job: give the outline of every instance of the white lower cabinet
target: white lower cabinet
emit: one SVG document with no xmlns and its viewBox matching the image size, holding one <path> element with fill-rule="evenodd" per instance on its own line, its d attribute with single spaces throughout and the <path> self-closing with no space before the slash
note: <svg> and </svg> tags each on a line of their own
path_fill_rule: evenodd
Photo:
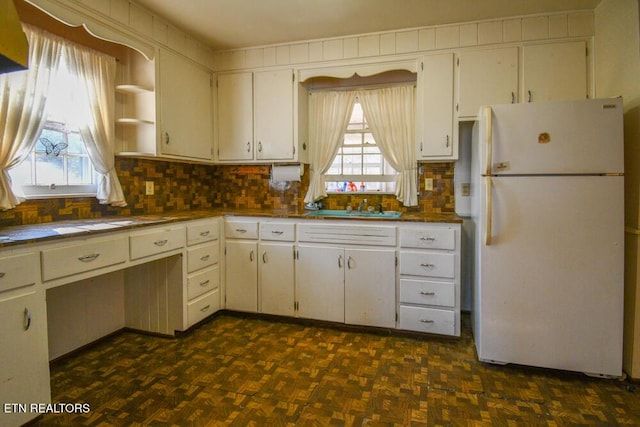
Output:
<svg viewBox="0 0 640 427">
<path fill-rule="evenodd" d="M 25 252 L 6 250 L 0 260 L 0 344 L 0 401 L 3 405 L 3 409 L 0 413 L 0 426 L 16 426 L 24 424 L 38 415 L 29 410 L 31 403 L 50 403 L 49 366 L 47 336 L 47 320 L 45 296 L 39 280 L 40 271 L 37 251 Z"/>
<path fill-rule="evenodd" d="M 405 330 L 460 336 L 460 254 L 461 230 L 459 224 L 429 224 L 427 225 L 401 225 L 399 229 L 400 242 L 399 293 L 399 328 Z"/>
<path fill-rule="evenodd" d="M 189 328 L 219 310 L 221 306 L 220 277 L 220 218 L 214 218 L 188 223 L 186 230 L 187 239 L 186 262 L 187 267 L 186 290 L 186 321 L 184 328 Z"/>
<path fill-rule="evenodd" d="M 343 323 L 345 318 L 344 313 L 344 249 L 340 247 L 301 244 L 297 246 L 296 265 L 296 298 L 297 316 L 304 318 L 330 321 Z"/>
<path fill-rule="evenodd" d="M 260 312 L 268 314 L 287 316 L 294 316 L 294 246 L 293 242 L 285 242 L 281 243 L 271 242 L 260 242 L 259 247 L 259 278 L 260 300 Z"/>
<path fill-rule="evenodd" d="M 257 241 L 253 240 L 227 240 L 225 246 L 226 292 L 225 297 L 227 309 L 249 312 L 257 312 L 258 306 L 258 300 L 257 249 Z"/>
</svg>

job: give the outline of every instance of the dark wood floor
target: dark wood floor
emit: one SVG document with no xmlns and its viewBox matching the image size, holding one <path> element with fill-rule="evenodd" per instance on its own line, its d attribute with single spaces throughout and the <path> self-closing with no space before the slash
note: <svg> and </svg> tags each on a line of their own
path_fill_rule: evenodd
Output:
<svg viewBox="0 0 640 427">
<path fill-rule="evenodd" d="M 618 380 L 595 379 L 580 374 L 512 366 L 493 366 L 477 362 L 471 334 L 466 317 L 461 340 L 454 340 L 431 337 L 417 338 L 364 333 L 253 318 L 245 318 L 223 314 L 174 340 L 127 332 L 118 334 L 52 366 L 52 384 L 53 402 L 89 403 L 91 410 L 86 414 L 49 414 L 39 419 L 35 425 L 201 426 L 210 425 L 263 426 L 418 426 L 456 425 L 492 426 L 640 425 L 640 400 L 633 384 Z"/>
</svg>

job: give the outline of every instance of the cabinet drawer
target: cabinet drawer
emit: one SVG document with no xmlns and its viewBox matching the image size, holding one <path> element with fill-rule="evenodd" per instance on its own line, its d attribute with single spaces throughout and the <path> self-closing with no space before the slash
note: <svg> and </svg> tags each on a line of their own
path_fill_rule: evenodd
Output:
<svg viewBox="0 0 640 427">
<path fill-rule="evenodd" d="M 191 300 L 203 294 L 219 288 L 220 279 L 219 268 L 220 267 L 217 266 L 204 270 L 188 277 L 187 282 L 187 299 Z"/>
<path fill-rule="evenodd" d="M 447 310 L 400 305 L 400 329 L 438 334 L 455 335 L 455 312 Z"/>
<path fill-rule="evenodd" d="M 455 292 L 454 283 L 450 282 L 439 282 L 422 280 L 400 279 L 400 302 L 412 304 L 434 305 L 450 307 L 455 307 Z"/>
<path fill-rule="evenodd" d="M 408 275 L 434 277 L 451 278 L 455 278 L 455 255 L 451 253 L 419 252 L 404 251 L 400 251 L 400 274 Z"/>
<path fill-rule="evenodd" d="M 209 220 L 201 223 L 193 224 L 187 226 L 187 245 L 191 245 L 205 242 L 215 240 L 219 238 L 219 220 Z"/>
<path fill-rule="evenodd" d="M 124 262 L 127 260 L 127 239 L 125 235 L 108 239 L 101 239 L 97 238 L 79 243 L 61 247 L 43 250 L 41 253 L 42 257 L 42 275 L 43 281 L 50 280 L 96 269 Z"/>
<path fill-rule="evenodd" d="M 183 247 L 185 244 L 185 235 L 183 227 L 170 228 L 141 233 L 130 236 L 130 254 L 132 260 L 149 256 L 169 251 Z"/>
<path fill-rule="evenodd" d="M 281 241 L 295 241 L 295 224 L 291 223 L 277 223 L 261 222 L 259 229 L 260 239 L 264 240 Z"/>
<path fill-rule="evenodd" d="M 451 228 L 431 228 L 401 227 L 400 230 L 400 247 L 450 250 L 456 249 L 456 239 L 455 230 Z"/>
<path fill-rule="evenodd" d="M 23 254 L 0 258 L 0 292 L 35 284 L 37 280 L 39 262 L 37 252 Z"/>
<path fill-rule="evenodd" d="M 220 307 L 220 297 L 219 288 L 201 296 L 187 304 L 187 319 L 189 327 L 202 320 L 210 315 L 215 313 Z"/>
<path fill-rule="evenodd" d="M 248 239 L 258 239 L 258 222 L 254 220 L 225 220 L 225 238 Z"/>
<path fill-rule="evenodd" d="M 216 241 L 210 243 L 204 244 L 187 250 L 187 272 L 190 273 L 215 264 L 219 261 L 219 243 Z"/>
</svg>

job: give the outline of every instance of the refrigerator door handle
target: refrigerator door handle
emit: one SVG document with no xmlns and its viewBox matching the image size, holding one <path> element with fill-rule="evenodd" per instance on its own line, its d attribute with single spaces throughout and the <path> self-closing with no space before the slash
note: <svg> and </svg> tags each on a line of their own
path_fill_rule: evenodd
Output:
<svg viewBox="0 0 640 427">
<path fill-rule="evenodd" d="M 492 167 L 492 111 L 491 107 L 484 107 L 484 117 L 486 126 L 485 129 L 485 142 L 486 156 L 485 175 L 491 175 Z"/>
<path fill-rule="evenodd" d="M 485 218 L 485 246 L 491 246 L 492 226 L 492 180 L 491 176 L 486 176 L 485 179 L 486 195 Z"/>
</svg>

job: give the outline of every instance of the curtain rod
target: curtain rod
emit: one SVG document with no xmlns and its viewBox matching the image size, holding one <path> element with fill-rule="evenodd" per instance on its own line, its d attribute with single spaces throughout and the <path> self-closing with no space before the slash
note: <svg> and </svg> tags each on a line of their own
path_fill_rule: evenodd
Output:
<svg viewBox="0 0 640 427">
<path fill-rule="evenodd" d="M 416 82 L 400 82 L 398 83 L 386 83 L 367 85 L 351 85 L 331 87 L 311 88 L 308 90 L 312 93 L 314 92 L 331 91 L 345 91 L 366 90 L 370 90 L 382 88 L 392 87 L 407 86 L 411 86 L 416 87 Z"/>
</svg>

